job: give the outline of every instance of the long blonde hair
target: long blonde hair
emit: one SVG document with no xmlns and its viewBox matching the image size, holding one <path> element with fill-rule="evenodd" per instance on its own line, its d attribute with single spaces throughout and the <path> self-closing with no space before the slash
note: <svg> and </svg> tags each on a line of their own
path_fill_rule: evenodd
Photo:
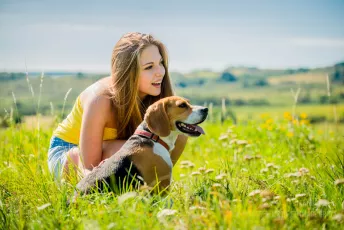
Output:
<svg viewBox="0 0 344 230">
<path fill-rule="evenodd" d="M 152 35 L 135 32 L 133 33 L 125 33 L 116 44 L 113 50 L 111 64 L 111 69 L 112 85 L 110 88 L 110 93 L 115 109 L 115 123 L 117 131 L 118 139 L 126 139 L 131 136 L 137 127 L 142 121 L 145 112 L 148 106 L 160 99 L 165 97 L 174 95 L 168 71 L 168 60 L 166 48 L 159 40 L 155 39 Z M 156 96 L 147 95 L 143 101 L 140 100 L 139 95 L 139 80 L 139 57 L 143 50 L 150 45 L 156 45 L 163 59 L 163 64 L 165 68 L 165 75 L 162 82 L 160 95 Z"/>
</svg>

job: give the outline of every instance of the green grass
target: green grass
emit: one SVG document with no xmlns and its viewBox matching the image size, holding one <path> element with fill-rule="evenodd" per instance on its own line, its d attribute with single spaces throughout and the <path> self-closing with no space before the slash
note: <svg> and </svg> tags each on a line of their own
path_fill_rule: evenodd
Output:
<svg viewBox="0 0 344 230">
<path fill-rule="evenodd" d="M 24 118 L 26 123 L 0 130 L 0 229 L 198 229 L 316 229 L 323 228 L 336 229 L 343 228 L 344 208 L 344 184 L 335 185 L 335 181 L 344 177 L 344 123 L 333 124 L 335 114 L 340 119 L 344 120 L 344 107 L 342 102 L 336 105 L 296 105 L 295 114 L 300 117 L 293 121 L 288 114 L 292 111 L 293 100 L 289 89 L 302 88 L 300 98 L 306 92 L 314 99 L 327 94 L 326 84 L 282 84 L 259 88 L 243 88 L 241 83 L 229 84 L 206 83 L 203 87 L 178 88 L 177 94 L 196 99 L 215 100 L 219 102 L 222 97 L 233 99 L 263 99 L 269 102 L 271 106 L 229 106 L 236 116 L 238 123 L 234 127 L 230 120 L 220 123 L 219 107 L 214 108 L 214 114 L 202 125 L 207 135 L 189 140 L 183 155 L 173 170 L 173 181 L 168 197 L 148 194 L 146 190 L 122 194 L 97 194 L 79 197 L 74 204 L 67 206 L 66 202 L 73 195 L 75 183 L 55 183 L 48 171 L 47 156 L 49 140 L 56 125 L 52 122 L 66 101 L 65 114 L 69 112 L 76 97 L 83 89 L 97 80 L 97 76 L 80 79 L 72 77 L 57 78 L 45 77 L 41 88 L 41 78 L 30 79 L 34 94 L 33 96 L 26 80 L 3 82 L 0 86 L 1 107 L 25 111 L 35 114 L 39 111 L 46 115 L 50 114 L 50 101 L 53 105 L 54 116 L 44 116 L 38 115 Z M 188 74 L 185 78 L 202 77 L 214 79 L 217 73 L 205 70 Z M 284 70 L 264 71 L 264 76 L 284 79 Z M 244 70 L 237 67 L 238 74 L 244 77 L 249 74 L 259 77 L 262 73 L 254 69 Z M 325 117 L 323 122 L 310 125 L 300 115 L 306 113 L 308 118 Z M 344 91 L 342 85 L 332 85 L 332 96 Z M 330 204 L 319 208 L 319 199 L 326 199 Z M 65 102 L 65 94 L 70 88 L 73 88 Z M 12 91 L 17 103 L 13 104 Z"/>
<path fill-rule="evenodd" d="M 318 229 L 323 228 L 336 229 L 343 228 L 344 224 L 335 220 L 336 215 L 344 220 L 344 184 L 336 185 L 334 181 L 344 177 L 344 125 L 336 127 L 330 123 L 325 126 L 317 126 L 294 124 L 283 117 L 282 113 L 277 116 L 271 117 L 267 116 L 248 120 L 233 126 L 229 120 L 224 123 L 207 121 L 203 126 L 206 135 L 193 139 L 189 139 L 187 146 L 181 158 L 173 170 L 174 179 L 168 197 L 153 196 L 144 191 L 139 191 L 122 195 L 110 194 L 97 194 L 78 197 L 77 202 L 67 207 L 66 202 L 73 194 L 74 184 L 65 183 L 59 184 L 55 183 L 48 172 L 47 161 L 47 152 L 52 129 L 27 129 L 20 126 L 1 130 L 0 163 L 0 229 L 229 229 Z M 317 205 L 320 199 L 326 199 L 330 204 L 321 207 Z"/>
</svg>

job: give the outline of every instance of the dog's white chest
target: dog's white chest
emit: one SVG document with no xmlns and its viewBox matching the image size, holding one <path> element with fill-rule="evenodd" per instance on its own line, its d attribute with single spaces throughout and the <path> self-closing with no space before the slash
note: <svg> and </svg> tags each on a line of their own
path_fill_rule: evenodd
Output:
<svg viewBox="0 0 344 230">
<path fill-rule="evenodd" d="M 171 169 L 172 169 L 173 165 L 170 157 L 170 154 L 164 146 L 157 142 L 155 142 L 153 148 L 153 152 L 163 158 L 164 161 L 168 164 Z"/>
</svg>

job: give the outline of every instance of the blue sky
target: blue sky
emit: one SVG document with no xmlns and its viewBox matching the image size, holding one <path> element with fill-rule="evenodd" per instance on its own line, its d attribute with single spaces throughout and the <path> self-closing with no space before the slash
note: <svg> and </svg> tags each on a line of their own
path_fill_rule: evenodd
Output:
<svg viewBox="0 0 344 230">
<path fill-rule="evenodd" d="M 252 0 L 230 1 L 189 1 L 185 0 L 165 1 L 88 1 L 64 1 L 37 0 L 15 1 L 0 0 L 0 71 L 25 71 L 25 61 L 29 71 L 50 71 L 55 70 L 76 71 L 109 72 L 111 53 L 115 44 L 124 33 L 134 31 L 150 33 L 165 43 L 168 49 L 170 60 L 170 70 L 186 72 L 195 69 L 211 69 L 220 71 L 229 66 L 251 66 L 263 68 L 283 68 L 316 67 L 331 65 L 344 60 L 344 0 L 321 0 L 258 1 Z"/>
</svg>

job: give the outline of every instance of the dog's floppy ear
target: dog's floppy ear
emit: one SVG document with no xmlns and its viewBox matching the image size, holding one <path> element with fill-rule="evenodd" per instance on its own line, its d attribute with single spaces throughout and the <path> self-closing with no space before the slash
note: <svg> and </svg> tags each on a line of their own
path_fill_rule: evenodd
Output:
<svg viewBox="0 0 344 230">
<path fill-rule="evenodd" d="M 162 137 L 165 137 L 169 135 L 171 131 L 170 128 L 170 123 L 169 118 L 166 111 L 165 104 L 164 102 L 159 102 L 150 106 L 147 110 L 144 118 L 147 123 L 149 129 L 155 134 Z"/>
</svg>

